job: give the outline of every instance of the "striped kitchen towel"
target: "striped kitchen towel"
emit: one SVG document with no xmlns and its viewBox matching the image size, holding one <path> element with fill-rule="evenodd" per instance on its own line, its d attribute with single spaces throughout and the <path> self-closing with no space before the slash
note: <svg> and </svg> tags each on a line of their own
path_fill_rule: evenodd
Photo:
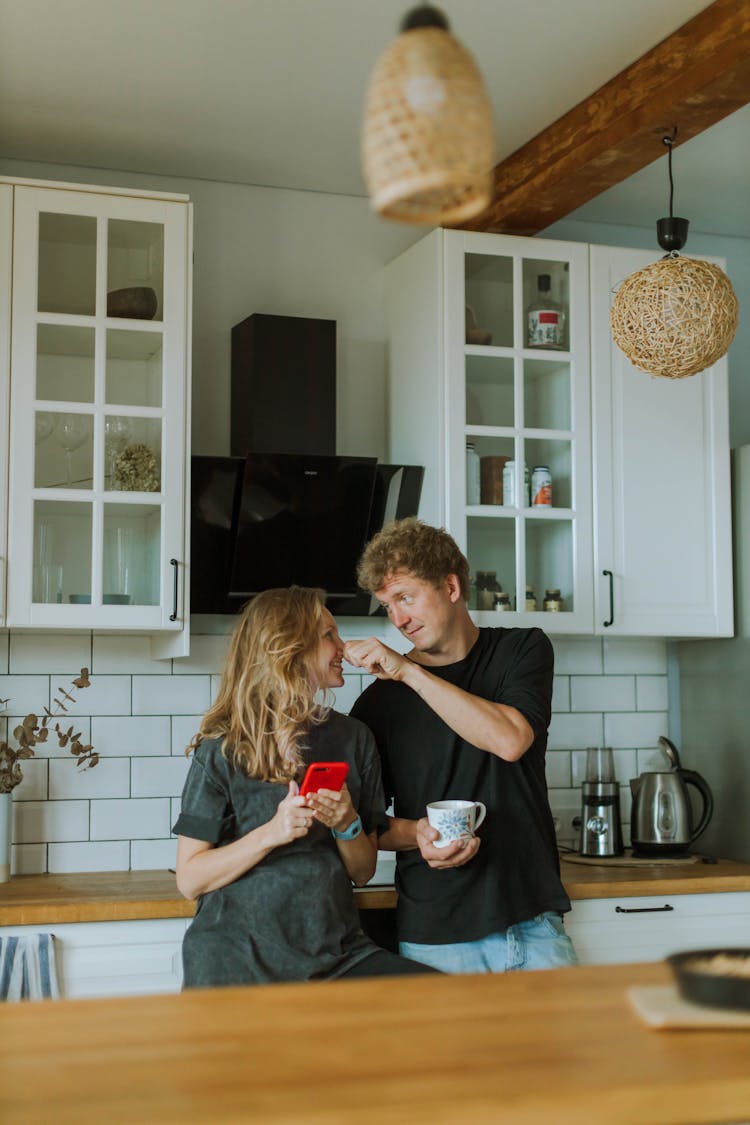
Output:
<svg viewBox="0 0 750 1125">
<path fill-rule="evenodd" d="M 0 938 L 0 1000 L 15 1001 L 25 999 L 59 998 L 59 993 L 55 962 L 54 938 L 52 934 L 39 933 L 26 936 L 9 936 Z"/>
</svg>

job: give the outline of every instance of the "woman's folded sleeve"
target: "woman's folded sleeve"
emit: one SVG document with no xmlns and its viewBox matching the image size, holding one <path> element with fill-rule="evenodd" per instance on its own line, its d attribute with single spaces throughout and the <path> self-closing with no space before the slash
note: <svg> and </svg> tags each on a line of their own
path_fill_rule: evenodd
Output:
<svg viewBox="0 0 750 1125">
<path fill-rule="evenodd" d="M 172 829 L 172 833 L 216 844 L 225 841 L 233 836 L 234 816 L 227 792 L 221 786 L 218 779 L 210 777 L 202 762 L 193 757 L 183 790 L 181 802 L 181 811 Z"/>
</svg>

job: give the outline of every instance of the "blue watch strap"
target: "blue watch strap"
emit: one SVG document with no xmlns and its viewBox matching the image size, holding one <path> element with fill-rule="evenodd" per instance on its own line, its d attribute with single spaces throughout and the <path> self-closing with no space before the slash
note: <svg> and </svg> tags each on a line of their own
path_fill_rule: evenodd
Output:
<svg viewBox="0 0 750 1125">
<path fill-rule="evenodd" d="M 337 840 L 350 841 L 359 836 L 363 830 L 361 818 L 358 814 L 347 829 L 342 832 L 335 829 L 331 829 L 333 837 Z"/>
</svg>

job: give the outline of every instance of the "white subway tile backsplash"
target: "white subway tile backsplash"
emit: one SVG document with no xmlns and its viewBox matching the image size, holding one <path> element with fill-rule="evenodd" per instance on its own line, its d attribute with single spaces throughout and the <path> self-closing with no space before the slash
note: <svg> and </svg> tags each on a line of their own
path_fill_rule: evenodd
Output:
<svg viewBox="0 0 750 1125">
<path fill-rule="evenodd" d="M 94 717 L 91 721 L 91 740 L 99 754 L 111 757 L 119 756 L 128 757 L 132 755 L 145 756 L 161 756 L 170 752 L 171 743 L 170 716 L 140 716 Z"/>
<path fill-rule="evenodd" d="M 202 716 L 191 715 L 187 716 L 173 715 L 171 719 L 171 754 L 178 756 L 185 756 L 185 751 L 199 729 Z"/>
<path fill-rule="evenodd" d="M 555 656 L 555 674 L 599 674 L 603 671 L 602 660 L 602 641 L 597 638 L 568 638 L 552 637 L 551 639 Z"/>
<path fill-rule="evenodd" d="M 62 873 L 92 871 L 119 871 L 128 870 L 130 865 L 130 849 L 128 841 L 119 841 L 103 842 L 93 842 L 58 843 L 49 845 L 49 872 L 54 873 Z"/>
<path fill-rule="evenodd" d="M 50 695 L 50 677 L 46 675 L 9 675 L 0 677 L 0 708 L 15 715 L 25 715 L 32 712 L 41 715 L 44 707 L 49 705 Z"/>
<path fill-rule="evenodd" d="M 627 714 L 609 714 L 604 717 L 605 745 L 622 748 L 641 748 L 656 747 L 659 736 L 667 732 L 667 714 L 658 712 L 644 712 Z"/>
<path fill-rule="evenodd" d="M 570 787 L 571 783 L 571 751 L 555 750 L 547 753 L 545 768 L 548 788 Z"/>
<path fill-rule="evenodd" d="M 147 797 L 180 796 L 191 761 L 184 757 L 171 756 L 162 758 L 132 758 L 132 797 Z"/>
<path fill-rule="evenodd" d="M 42 874 L 48 872 L 48 846 L 42 842 L 35 844 L 14 844 L 12 848 L 11 867 L 11 875 L 17 875 Z"/>
<path fill-rule="evenodd" d="M 89 839 L 89 800 L 61 800 L 60 801 L 30 802 L 14 801 L 14 818 L 13 839 L 15 843 L 49 843 L 61 841 L 84 840 Z"/>
<path fill-rule="evenodd" d="M 133 707 L 131 712 L 136 715 L 159 714 L 165 715 L 178 714 L 189 714 L 202 715 L 209 706 L 210 677 L 206 675 L 156 677 L 133 675 L 132 680 Z"/>
<path fill-rule="evenodd" d="M 667 666 L 666 641 L 659 638 L 618 638 L 603 641 L 604 670 L 607 675 L 625 673 L 642 674 L 666 674 Z"/>
<path fill-rule="evenodd" d="M 151 655 L 151 637 L 140 635 L 106 634 L 95 634 L 93 638 L 93 651 L 91 669 L 92 675 L 113 674 L 145 673 L 165 676 L 170 675 L 172 670 L 170 661 L 153 659 Z"/>
<path fill-rule="evenodd" d="M 191 657 L 172 661 L 153 661 L 148 638 L 139 636 L 54 634 L 52 638 L 0 633 L 0 696 L 11 699 L 10 732 L 30 710 L 38 714 L 62 686 L 67 691 L 80 666 L 90 666 L 91 688 L 70 690 L 75 697 L 59 720 L 64 729 L 71 725 L 101 754 L 100 765 L 79 775 L 67 748 L 59 748 L 54 734 L 36 748 L 36 757 L 24 763 L 25 781 L 14 791 L 14 872 L 174 868 L 177 841 L 170 831 L 180 812 L 182 786 L 191 761 L 183 753 L 218 690 L 228 635 L 207 633 L 192 637 Z M 585 770 L 585 747 L 613 745 L 621 795 L 624 835 L 630 806 L 628 780 L 645 769 L 665 768 L 663 755 L 655 748 L 658 735 L 667 731 L 666 642 L 634 639 L 554 638 L 555 675 L 546 771 L 551 804 L 569 816 L 580 809 L 580 786 Z M 400 652 L 408 647 L 403 637 L 383 619 L 346 622 L 347 636 L 379 635 Z M 335 708 L 346 712 L 373 678 L 346 666 L 345 686 L 335 692 Z M 0 738 L 7 720 L 0 714 Z"/>
<path fill-rule="evenodd" d="M 131 677 L 127 675 L 92 675 L 89 688 L 81 689 L 71 688 L 70 681 L 77 676 L 79 672 L 75 671 L 67 677 L 55 676 L 51 677 L 51 690 L 53 699 L 59 697 L 61 687 L 74 695 L 74 700 L 64 702 L 68 713 L 72 715 L 129 715 L 131 711 Z"/>
<path fill-rule="evenodd" d="M 175 660 L 173 670 L 174 675 L 195 674 L 199 673 L 220 674 L 224 666 L 230 638 L 228 635 L 196 635 L 191 637 L 189 656 Z"/>
<path fill-rule="evenodd" d="M 133 840 L 131 846 L 130 866 L 134 870 L 174 870 L 176 866 L 176 856 L 177 842 L 176 837 L 166 840 Z"/>
<path fill-rule="evenodd" d="M 334 709 L 340 712 L 348 714 L 362 690 L 361 683 L 361 675 L 344 675 L 344 684 L 342 687 L 333 689 L 331 693 L 335 701 L 333 704 Z"/>
<path fill-rule="evenodd" d="M 668 680 L 666 676 L 644 676 L 636 676 L 636 706 L 639 711 L 668 711 Z"/>
<path fill-rule="evenodd" d="M 48 760 L 37 757 L 32 759 L 22 760 L 19 764 L 22 770 L 23 778 L 13 791 L 13 800 L 46 800 L 48 796 Z"/>
<path fill-rule="evenodd" d="M 635 680 L 633 676 L 600 676 L 570 676 L 571 696 L 571 711 L 631 711 L 635 709 Z"/>
<path fill-rule="evenodd" d="M 169 819 L 170 805 L 168 796 L 157 799 L 96 800 L 91 801 L 91 840 L 111 840 L 157 838 L 165 838 L 170 830 Z"/>
<path fill-rule="evenodd" d="M 602 745 L 603 727 L 601 714 L 573 713 L 569 714 L 557 713 L 553 715 L 549 730 L 548 747 L 552 749 L 574 749 L 590 746 Z"/>
<path fill-rule="evenodd" d="M 11 634 L 10 641 L 9 668 L 13 674 L 35 673 L 54 674 L 67 674 L 71 668 L 79 670 L 82 666 L 91 669 L 92 661 L 91 640 L 90 635 L 45 632 L 41 635 L 33 634 Z"/>
<path fill-rule="evenodd" d="M 50 761 L 50 775 L 49 786 L 51 799 L 100 798 L 127 798 L 131 795 L 130 788 L 130 760 L 123 757 L 102 757 L 94 768 L 78 768 L 74 759 L 70 758 L 66 760 L 54 759 Z"/>
<path fill-rule="evenodd" d="M 570 677 L 554 675 L 553 681 L 552 712 L 566 712 L 570 711 Z"/>
</svg>

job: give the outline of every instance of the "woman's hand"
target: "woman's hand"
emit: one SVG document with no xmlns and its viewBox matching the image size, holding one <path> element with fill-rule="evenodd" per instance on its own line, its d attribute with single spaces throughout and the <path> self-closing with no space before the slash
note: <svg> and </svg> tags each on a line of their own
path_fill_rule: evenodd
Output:
<svg viewBox="0 0 750 1125">
<path fill-rule="evenodd" d="M 340 792 L 328 789 L 321 789 L 307 795 L 304 799 L 314 812 L 315 819 L 329 829 L 344 831 L 351 825 L 356 818 L 357 814 L 352 802 L 348 788 L 345 783 Z"/>
<path fill-rule="evenodd" d="M 314 813 L 307 803 L 309 798 L 299 796 L 299 787 L 296 781 L 290 781 L 288 792 L 279 804 L 275 815 L 267 825 L 269 844 L 273 847 L 284 845 L 307 835 L 314 819 Z"/>
</svg>

